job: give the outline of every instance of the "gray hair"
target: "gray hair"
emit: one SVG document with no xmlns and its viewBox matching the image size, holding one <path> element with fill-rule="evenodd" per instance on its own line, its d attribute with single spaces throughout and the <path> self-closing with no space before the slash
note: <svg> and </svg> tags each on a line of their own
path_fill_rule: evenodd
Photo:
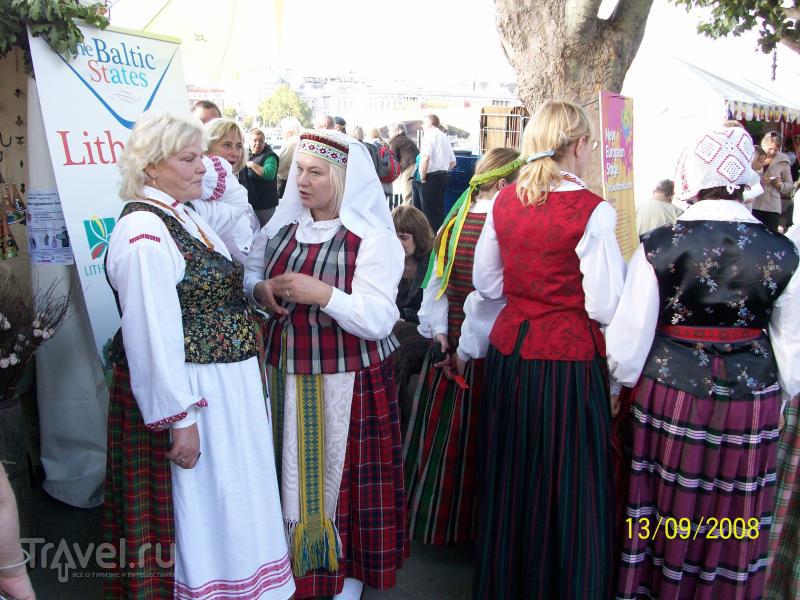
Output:
<svg viewBox="0 0 800 600">
<path fill-rule="evenodd" d="M 669 198 L 671 198 L 674 194 L 674 181 L 667 179 L 658 182 L 656 186 L 654 191 L 660 193 Z"/>
<path fill-rule="evenodd" d="M 402 123 L 396 123 L 389 126 L 389 131 L 394 131 L 398 132 L 395 134 L 407 134 L 406 126 Z"/>
<path fill-rule="evenodd" d="M 284 138 L 291 137 L 291 134 L 297 135 L 301 132 L 302 126 L 298 118 L 294 116 L 287 116 L 280 120 L 279 124 Z"/>
<path fill-rule="evenodd" d="M 190 116 L 177 116 L 169 114 L 146 114 L 135 125 L 118 163 L 121 174 L 120 197 L 127 200 L 141 198 L 143 188 L 148 180 L 145 170 L 148 166 L 160 163 L 170 158 L 192 143 L 199 143 L 204 149 L 206 145 L 206 136 L 197 119 Z"/>
</svg>

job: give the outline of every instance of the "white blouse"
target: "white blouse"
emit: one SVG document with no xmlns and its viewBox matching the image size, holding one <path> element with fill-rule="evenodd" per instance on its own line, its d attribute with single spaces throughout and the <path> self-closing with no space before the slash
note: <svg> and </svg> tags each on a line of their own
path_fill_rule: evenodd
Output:
<svg viewBox="0 0 800 600">
<path fill-rule="evenodd" d="M 639 378 L 653 342 L 658 320 L 660 302 L 657 278 L 652 266 L 645 257 L 644 247 L 640 244 L 629 263 L 628 274 L 618 308 L 606 332 L 608 363 L 610 372 L 614 379 L 627 387 L 633 387 Z M 779 372 L 779 381 L 786 401 L 800 392 L 800 329 L 797 325 L 800 321 L 800 269 L 798 269 L 775 304 L 769 326 L 769 335 Z M 759 222 L 743 204 L 731 200 L 707 200 L 697 202 L 679 217 L 678 221 L 704 220 L 755 223 Z"/>
<path fill-rule="evenodd" d="M 586 310 L 589 317 L 604 326 L 611 321 L 621 294 L 625 278 L 625 265 L 616 238 L 616 210 L 606 201 L 598 204 L 590 216 L 583 235 L 574 250 L 579 259 Z M 476 290 L 469 295 L 464 307 L 466 316 L 457 350 L 459 357 L 463 360 L 482 358 L 487 354 L 490 333 L 497 316 L 507 302 L 503 292 L 503 265 L 492 214 L 490 210 L 476 248 L 473 272 L 473 283 Z M 553 192 L 577 191 L 584 187 L 565 179 Z"/>
<path fill-rule="evenodd" d="M 117 292 L 123 313 L 122 323 L 125 352 L 130 372 L 131 387 L 146 424 L 156 423 L 186 412 L 188 416 L 171 427 L 187 427 L 195 422 L 195 405 L 203 398 L 191 392 L 190 382 L 194 375 L 185 360 L 183 323 L 176 286 L 185 275 L 185 261 L 163 221 L 151 212 L 136 211 L 121 218 L 114 227 L 108 250 L 106 267 L 109 280 Z M 144 187 L 145 196 L 172 206 L 183 221 L 184 228 L 196 239 L 203 241 L 199 228 L 214 245 L 216 252 L 229 259 L 230 255 L 214 229 L 195 212 L 155 188 Z M 173 217 L 175 213 L 154 203 L 142 200 Z"/>
<path fill-rule="evenodd" d="M 441 278 L 433 274 L 423 292 L 423 299 L 418 314 L 419 322 L 418 331 L 423 337 L 433 338 L 438 334 L 448 335 L 448 319 L 449 305 L 446 291 L 438 300 L 436 296 L 440 290 Z M 492 198 L 476 199 L 470 207 L 469 212 L 475 214 L 491 213 L 497 193 Z M 499 303 L 486 301 L 478 310 L 486 306 L 488 311 L 486 318 L 480 320 L 484 323 L 493 323 L 500 309 L 505 305 L 505 301 Z M 475 336 L 475 330 L 465 332 L 462 327 L 461 340 L 466 336 Z M 474 346 L 477 342 L 472 340 L 468 340 L 464 343 L 468 346 Z"/>
<path fill-rule="evenodd" d="M 322 310 L 337 322 L 346 331 L 366 340 L 379 340 L 388 336 L 400 316 L 395 302 L 398 286 L 404 267 L 404 253 L 401 243 L 390 230 L 380 231 L 373 229 L 362 240 L 358 250 L 352 284 L 352 293 L 348 294 L 334 287 L 329 302 Z M 341 225 L 340 219 L 325 221 L 315 221 L 308 209 L 304 209 L 299 216 L 296 238 L 299 243 L 322 243 L 332 239 Z M 268 239 L 265 227 L 257 236 L 245 264 L 245 290 L 252 300 L 254 286 L 264 279 L 266 266 L 265 250 Z"/>
</svg>

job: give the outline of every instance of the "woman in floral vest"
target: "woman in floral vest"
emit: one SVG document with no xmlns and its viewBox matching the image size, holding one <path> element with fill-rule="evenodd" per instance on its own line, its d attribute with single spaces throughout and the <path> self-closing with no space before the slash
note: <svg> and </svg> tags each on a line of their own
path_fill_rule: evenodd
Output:
<svg viewBox="0 0 800 600">
<path fill-rule="evenodd" d="M 754 148 L 748 132 L 739 127 L 708 131 L 694 139 L 681 154 L 675 177 L 676 197 L 692 204 L 675 222 L 647 233 L 631 260 L 620 305 L 607 333 L 609 365 L 613 378 L 634 390 L 630 417 L 632 455 L 623 526 L 623 545 L 617 589 L 618 599 L 760 598 L 764 590 L 768 540 L 773 519 L 776 476 L 776 458 L 782 390 L 787 398 L 800 391 L 798 323 L 800 319 L 800 281 L 797 249 L 788 239 L 759 222 L 742 203 L 744 187 L 755 178 L 751 168 Z"/>
</svg>

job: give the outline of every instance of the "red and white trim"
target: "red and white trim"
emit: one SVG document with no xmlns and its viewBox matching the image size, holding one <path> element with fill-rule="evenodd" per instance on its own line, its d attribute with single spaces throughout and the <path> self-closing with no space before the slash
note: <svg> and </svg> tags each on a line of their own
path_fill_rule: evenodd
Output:
<svg viewBox="0 0 800 600">
<path fill-rule="evenodd" d="M 178 422 L 187 417 L 188 413 L 185 411 L 149 424 L 144 424 L 147 428 L 153 431 L 160 431 L 168 428 L 169 425 Z M 208 402 L 204 399 L 202 399 L 194 405 L 201 408 L 208 407 Z"/>
<path fill-rule="evenodd" d="M 219 157 L 213 156 L 209 156 L 214 166 L 217 176 L 217 183 L 214 190 L 208 200 L 216 200 L 222 197 L 226 189 L 226 179 L 227 173 Z"/>
<path fill-rule="evenodd" d="M 144 240 L 148 240 L 160 243 L 161 239 L 159 236 L 152 234 L 140 234 L 129 239 L 129 244 L 133 244 L 139 241 Z"/>
<path fill-rule="evenodd" d="M 214 580 L 206 583 L 201 586 L 193 588 L 180 581 L 175 581 L 175 598 L 179 600 L 218 599 L 258 599 L 266 591 L 283 587 L 292 579 L 292 574 L 288 554 L 281 559 L 262 565 L 254 574 L 249 577 L 237 580 Z"/>
</svg>

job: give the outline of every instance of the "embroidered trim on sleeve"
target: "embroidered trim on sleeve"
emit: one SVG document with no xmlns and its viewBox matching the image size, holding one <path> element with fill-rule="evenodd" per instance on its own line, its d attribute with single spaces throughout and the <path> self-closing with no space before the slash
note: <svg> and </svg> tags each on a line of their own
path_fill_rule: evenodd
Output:
<svg viewBox="0 0 800 600">
<path fill-rule="evenodd" d="M 208 200 L 217 200 L 223 195 L 226 189 L 226 178 L 227 174 L 219 158 L 215 156 L 210 157 L 217 175 L 217 185 Z"/>
<path fill-rule="evenodd" d="M 150 424 L 145 424 L 146 427 L 152 431 L 161 431 L 168 428 L 168 426 L 181 420 L 187 417 L 188 413 L 185 411 Z M 195 406 L 203 408 L 208 406 L 207 400 L 203 399 L 194 404 Z"/>
<path fill-rule="evenodd" d="M 133 244 L 143 239 L 150 240 L 155 242 L 160 243 L 161 239 L 160 237 L 152 234 L 140 234 L 136 236 L 129 239 L 129 244 Z"/>
</svg>

